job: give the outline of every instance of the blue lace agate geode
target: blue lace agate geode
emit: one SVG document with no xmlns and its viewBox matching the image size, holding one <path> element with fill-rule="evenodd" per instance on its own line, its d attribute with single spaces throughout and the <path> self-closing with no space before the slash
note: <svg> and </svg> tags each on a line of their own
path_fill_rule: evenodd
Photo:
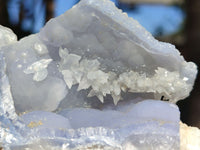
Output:
<svg viewBox="0 0 200 150">
<path fill-rule="evenodd" d="M 16 41 L 16 36 L 7 28 L 0 26 L 0 89 L 0 142 L 5 149 L 73 149 L 113 149 L 132 150 L 136 149 L 167 150 L 175 150 L 179 149 L 179 128 L 180 114 L 178 108 L 173 104 L 182 99 L 188 96 L 192 89 L 197 72 L 196 65 L 191 62 L 186 62 L 179 52 L 173 45 L 157 41 L 137 22 L 115 7 L 113 3 L 108 0 L 83 0 L 64 14 L 56 18 L 49 21 L 39 33 L 26 37 L 19 41 Z M 168 99 L 170 103 L 158 100 L 163 99 Z"/>
</svg>

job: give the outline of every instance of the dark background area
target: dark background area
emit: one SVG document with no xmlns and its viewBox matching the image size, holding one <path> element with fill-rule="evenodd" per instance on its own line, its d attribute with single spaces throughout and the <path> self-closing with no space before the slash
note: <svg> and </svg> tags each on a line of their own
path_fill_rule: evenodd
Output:
<svg viewBox="0 0 200 150">
<path fill-rule="evenodd" d="M 138 6 L 147 5 L 154 5 L 156 10 L 156 6 L 166 5 L 183 11 L 185 15 L 181 25 L 177 28 L 175 32 L 168 34 L 164 31 L 163 26 L 162 22 L 161 25 L 157 26 L 153 35 L 158 39 L 162 41 L 169 42 L 175 45 L 179 49 L 181 53 L 187 61 L 191 61 L 195 62 L 200 67 L 200 0 L 116 0 L 112 0 L 119 8 L 128 13 L 138 13 Z M 52 18 L 56 16 L 54 12 L 58 11 L 56 5 L 58 0 L 0 0 L 0 24 L 8 27 L 12 29 L 18 37 L 20 39 L 32 33 L 37 32 L 36 23 L 40 22 L 43 25 Z M 193 90 L 188 98 L 177 103 L 180 109 L 181 113 L 181 120 L 189 125 L 199 127 L 200 129 L 200 77 L 198 73 L 198 75 Z M 68 7 L 68 3 L 75 5 L 80 0 L 65 0 L 66 9 Z M 169 16 L 173 18 L 175 16 Z"/>
</svg>

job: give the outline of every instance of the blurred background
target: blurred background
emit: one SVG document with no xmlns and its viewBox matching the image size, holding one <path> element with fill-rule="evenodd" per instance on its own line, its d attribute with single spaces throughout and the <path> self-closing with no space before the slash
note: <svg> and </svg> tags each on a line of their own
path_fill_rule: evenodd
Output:
<svg viewBox="0 0 200 150">
<path fill-rule="evenodd" d="M 133 18 L 139 21 L 142 26 L 143 26 L 150 32 L 159 40 L 171 43 L 175 45 L 179 49 L 181 53 L 187 61 L 191 61 L 195 62 L 200 67 L 200 0 L 112 0 L 116 5 L 119 8 L 128 13 L 128 16 Z M 81 0 L 0 0 L 0 24 L 8 27 L 12 29 L 17 35 L 19 39 L 30 34 L 39 32 L 39 31 L 49 19 L 60 15 L 69 9 Z M 190 97 L 184 100 L 177 102 L 181 112 L 181 120 L 189 125 L 199 127 L 200 129 L 200 77 L 198 74 L 195 84 L 194 89 L 191 93 Z"/>
</svg>

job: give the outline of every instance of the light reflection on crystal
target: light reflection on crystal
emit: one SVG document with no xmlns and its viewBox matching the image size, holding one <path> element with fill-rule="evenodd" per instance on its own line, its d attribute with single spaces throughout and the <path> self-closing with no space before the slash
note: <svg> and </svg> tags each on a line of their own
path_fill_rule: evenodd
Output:
<svg viewBox="0 0 200 150">
<path fill-rule="evenodd" d="M 2 124 L 0 124 L 0 141 L 5 148 L 15 149 L 23 149 L 27 148 L 38 149 L 42 148 L 47 149 L 86 149 L 90 148 L 109 149 L 144 149 L 149 148 L 153 150 L 178 150 L 180 145 L 179 136 L 179 128 L 180 114 L 178 108 L 173 104 L 166 102 L 158 101 L 168 99 L 170 103 L 174 103 L 188 96 L 192 88 L 195 78 L 197 72 L 195 64 L 191 62 L 186 62 L 174 46 L 166 43 L 159 42 L 152 37 L 138 22 L 130 18 L 119 10 L 108 0 L 83 0 L 65 14 L 49 21 L 40 33 L 25 38 L 16 43 L 16 37 L 10 30 L 0 26 L 0 33 L 6 33 L 6 37 L 0 36 L 0 44 L 2 55 L 0 55 L 0 99 L 0 117 Z"/>
</svg>

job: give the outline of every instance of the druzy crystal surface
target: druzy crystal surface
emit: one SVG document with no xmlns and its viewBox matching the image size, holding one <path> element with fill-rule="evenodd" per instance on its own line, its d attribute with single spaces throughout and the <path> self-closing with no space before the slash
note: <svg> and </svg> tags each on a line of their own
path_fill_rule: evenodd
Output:
<svg viewBox="0 0 200 150">
<path fill-rule="evenodd" d="M 9 29 L 0 26 L 0 114 L 0 141 L 3 147 L 7 149 L 83 149 L 110 149 L 135 150 L 139 149 L 166 150 L 178 150 L 180 145 L 179 136 L 179 109 L 173 104 L 188 96 L 193 86 L 197 71 L 195 63 L 190 62 L 186 62 L 175 47 L 173 45 L 157 41 L 137 22 L 115 7 L 113 3 L 108 0 L 83 0 L 64 14 L 49 21 L 39 33 L 24 38 L 17 42 L 16 37 Z M 159 101 L 161 99 L 169 102 Z"/>
</svg>

